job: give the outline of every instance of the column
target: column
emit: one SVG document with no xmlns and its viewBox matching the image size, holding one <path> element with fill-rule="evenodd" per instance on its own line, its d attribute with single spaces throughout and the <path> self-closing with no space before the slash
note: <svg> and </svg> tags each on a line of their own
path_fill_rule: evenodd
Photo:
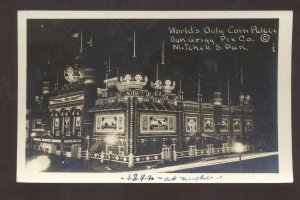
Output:
<svg viewBox="0 0 300 200">
<path fill-rule="evenodd" d="M 108 145 L 105 145 L 105 153 L 108 154 L 110 153 L 110 145 L 106 144 Z"/>
<path fill-rule="evenodd" d="M 230 153 L 228 151 L 228 143 L 223 143 L 222 146 L 222 150 L 224 154 Z"/>
<path fill-rule="evenodd" d="M 207 147 L 207 155 L 209 155 L 209 156 L 214 154 L 213 149 L 213 144 L 208 144 Z"/>
<path fill-rule="evenodd" d="M 172 155 L 173 161 L 177 161 L 177 155 L 176 148 L 176 144 L 171 144 L 172 149 L 171 147 L 172 151 L 172 154 L 173 156 Z"/>
<path fill-rule="evenodd" d="M 178 136 L 179 150 L 180 151 L 182 151 L 182 143 L 184 131 L 184 117 L 183 108 L 183 104 L 182 102 L 178 102 L 178 110 L 180 111 L 177 116 L 177 122 L 178 128 L 177 126 L 178 133 L 177 131 Z"/>
<path fill-rule="evenodd" d="M 162 153 L 161 151 L 162 161 L 166 160 L 165 159 L 165 151 L 166 145 L 162 145 Z"/>
<path fill-rule="evenodd" d="M 189 147 L 189 156 L 191 157 L 195 157 L 196 153 L 196 145 L 192 145 L 190 146 Z"/>
<path fill-rule="evenodd" d="M 129 144 L 129 160 L 128 167 L 130 168 L 134 167 L 134 156 L 133 152 L 136 151 L 136 142 L 135 140 L 136 136 L 136 132 L 135 127 L 136 129 L 136 113 L 135 115 L 137 103 L 137 98 L 132 96 L 130 96 L 127 103 L 128 119 L 128 130 L 129 138 L 128 136 Z"/>
<path fill-rule="evenodd" d="M 95 101 L 97 97 L 97 88 L 95 83 L 91 83 L 91 84 L 86 83 L 85 85 L 84 83 L 84 97 L 83 108 L 81 114 L 81 133 L 82 137 L 84 137 L 89 136 L 90 138 L 93 136 L 93 132 L 94 126 L 93 127 L 94 121 L 94 113 L 91 113 L 87 111 L 94 106 Z M 83 139 L 82 144 L 84 148 L 87 148 L 87 141 L 84 141 Z"/>
</svg>

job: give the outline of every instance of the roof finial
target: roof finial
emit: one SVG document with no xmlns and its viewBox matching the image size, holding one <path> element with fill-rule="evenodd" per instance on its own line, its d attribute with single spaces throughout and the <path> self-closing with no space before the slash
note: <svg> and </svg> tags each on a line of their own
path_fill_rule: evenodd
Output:
<svg viewBox="0 0 300 200">
<path fill-rule="evenodd" d="M 243 82 L 244 84 L 243 77 L 243 67 L 242 65 L 240 71 L 240 75 L 241 81 L 240 79 L 241 85 L 241 96 L 243 93 Z"/>
<path fill-rule="evenodd" d="M 202 102 L 201 95 L 201 83 L 200 74 L 199 72 L 198 79 L 198 92 L 197 97 L 198 95 L 198 102 Z"/>
<path fill-rule="evenodd" d="M 156 71 L 156 80 L 158 80 L 158 75 L 159 77 L 158 73 L 159 75 L 158 67 L 159 67 L 157 62 Z"/>
<path fill-rule="evenodd" d="M 162 41 L 162 59 L 161 64 L 165 64 L 164 57 L 164 41 Z"/>
<path fill-rule="evenodd" d="M 108 70 L 110 73 L 111 69 L 110 60 L 110 56 L 109 54 L 108 66 Z"/>
<path fill-rule="evenodd" d="M 48 63 L 46 64 L 50 65 L 51 63 L 51 57 L 48 58 Z"/>
<path fill-rule="evenodd" d="M 81 27 L 81 31 L 80 38 L 81 36 L 80 40 L 81 44 L 80 42 L 80 51 L 81 53 L 83 49 L 82 46 L 82 29 Z"/>
<path fill-rule="evenodd" d="M 180 85 L 179 90 L 182 91 L 181 78 L 180 81 Z"/>
<path fill-rule="evenodd" d="M 240 76 L 241 80 L 241 84 L 243 84 L 243 66 L 241 66 L 240 74 L 241 72 Z"/>
<path fill-rule="evenodd" d="M 136 56 L 137 58 L 136 53 L 136 43 L 135 39 L 136 41 L 135 34 L 135 30 L 134 33 L 134 39 L 133 37 L 134 41 L 134 45 L 133 43 L 134 47 L 133 52 L 133 56 L 131 56 L 135 58 Z"/>
<path fill-rule="evenodd" d="M 228 105 L 230 105 L 230 82 L 228 78 L 227 83 L 227 97 Z"/>
<path fill-rule="evenodd" d="M 85 44 L 87 44 L 91 47 L 93 47 L 93 39 L 91 34 L 90 40 Z"/>
<path fill-rule="evenodd" d="M 200 72 L 198 76 L 199 77 L 198 80 L 198 93 L 200 96 L 201 88 L 201 84 L 200 80 L 201 82 L 200 77 Z"/>
</svg>

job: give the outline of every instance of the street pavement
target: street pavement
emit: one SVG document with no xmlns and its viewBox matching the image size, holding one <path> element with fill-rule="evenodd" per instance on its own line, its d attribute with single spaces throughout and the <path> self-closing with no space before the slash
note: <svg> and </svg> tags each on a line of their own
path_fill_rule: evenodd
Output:
<svg viewBox="0 0 300 200">
<path fill-rule="evenodd" d="M 142 172 L 147 173 L 151 172 L 152 173 L 161 173 L 176 172 L 190 169 L 194 169 L 202 167 L 217 165 L 219 165 L 227 163 L 240 162 L 239 154 L 234 156 L 230 156 L 223 158 L 216 158 L 218 157 L 211 158 L 209 158 L 213 160 L 204 159 L 195 162 L 178 165 L 152 169 L 135 171 L 140 173 Z M 242 161 L 260 158 L 272 156 L 277 156 L 279 152 L 261 152 L 261 153 L 241 154 L 241 157 Z"/>
</svg>

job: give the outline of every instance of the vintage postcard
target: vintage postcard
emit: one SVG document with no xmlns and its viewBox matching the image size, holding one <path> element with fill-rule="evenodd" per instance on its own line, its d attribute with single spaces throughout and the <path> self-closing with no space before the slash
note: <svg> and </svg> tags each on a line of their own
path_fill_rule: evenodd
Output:
<svg viewBox="0 0 300 200">
<path fill-rule="evenodd" d="M 293 182 L 292 163 L 291 120 L 291 72 L 292 12 L 287 11 L 101 11 L 18 11 L 18 137 L 17 182 L 116 183 L 258 183 Z"/>
</svg>

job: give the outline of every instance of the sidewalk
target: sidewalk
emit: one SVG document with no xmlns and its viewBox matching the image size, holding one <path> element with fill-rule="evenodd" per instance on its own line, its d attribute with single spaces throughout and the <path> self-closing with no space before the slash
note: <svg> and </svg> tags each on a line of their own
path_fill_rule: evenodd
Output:
<svg viewBox="0 0 300 200">
<path fill-rule="evenodd" d="M 171 172 L 189 169 L 197 168 L 206 166 L 222 164 L 227 163 L 236 162 L 240 161 L 239 159 L 239 155 L 235 155 L 234 157 L 224 158 L 218 159 L 216 158 L 212 160 L 204 160 L 198 161 L 191 163 L 184 164 L 159 168 L 146 170 L 140 170 L 135 172 L 139 173 L 143 172 L 147 173 L 151 172 L 152 173 L 162 173 Z M 278 155 L 278 152 L 263 152 L 261 153 L 242 154 L 240 159 L 244 160 L 248 160 L 258 158 L 271 156 L 276 155 Z"/>
</svg>

